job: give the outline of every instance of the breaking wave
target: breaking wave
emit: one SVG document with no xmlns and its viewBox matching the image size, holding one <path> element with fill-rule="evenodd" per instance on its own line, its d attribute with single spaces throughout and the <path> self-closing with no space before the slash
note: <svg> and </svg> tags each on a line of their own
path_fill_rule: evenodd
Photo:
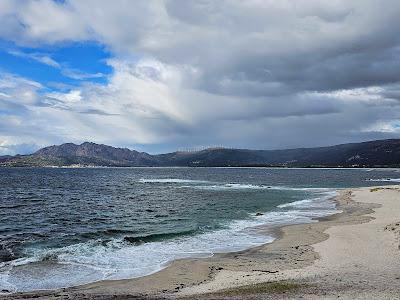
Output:
<svg viewBox="0 0 400 300">
<path fill-rule="evenodd" d="M 313 222 L 313 218 L 325 216 L 336 213 L 335 204 L 329 199 L 336 194 L 330 191 L 321 193 L 316 197 L 279 205 L 276 211 L 250 215 L 248 219 L 233 221 L 221 229 L 200 233 L 192 231 L 140 236 L 125 235 L 119 238 L 113 238 L 108 241 L 98 239 L 55 249 L 32 249 L 25 258 L 18 259 L 0 264 L 0 289 L 8 291 L 29 291 L 41 289 L 53 289 L 83 284 L 106 279 L 119 279 L 140 277 L 159 271 L 172 261 L 176 259 L 194 257 L 207 257 L 220 252 L 229 252 L 242 250 L 273 241 L 275 236 L 262 234 L 255 228 L 259 226 L 280 226 L 290 224 L 306 223 Z M 252 185 L 234 185 L 233 188 L 247 188 Z"/>
<path fill-rule="evenodd" d="M 366 181 L 382 182 L 400 182 L 400 178 L 382 178 L 378 179 L 367 179 Z"/>
</svg>

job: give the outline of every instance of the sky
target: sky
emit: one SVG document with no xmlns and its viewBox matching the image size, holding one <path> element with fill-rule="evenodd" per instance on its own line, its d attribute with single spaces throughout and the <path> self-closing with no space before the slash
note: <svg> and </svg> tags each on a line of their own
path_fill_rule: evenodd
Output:
<svg viewBox="0 0 400 300">
<path fill-rule="evenodd" d="M 69 142 L 80 143 L 88 141 L 155 153 L 217 145 L 236 148 L 269 149 L 320 146 L 377 139 L 399 138 L 400 129 L 400 2 L 396 0 L 332 0 L 328 1 L 300 0 L 197 0 L 142 0 L 67 0 L 63 1 L 41 0 L 0 0 L 0 155 L 30 153 L 44 146 Z"/>
</svg>

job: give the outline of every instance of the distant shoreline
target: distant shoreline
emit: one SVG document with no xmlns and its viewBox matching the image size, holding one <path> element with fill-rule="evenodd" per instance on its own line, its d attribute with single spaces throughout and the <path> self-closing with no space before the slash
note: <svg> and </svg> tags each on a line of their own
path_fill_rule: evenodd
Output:
<svg viewBox="0 0 400 300">
<path fill-rule="evenodd" d="M 79 145 L 68 143 L 46 147 L 28 155 L 0 156 L 0 166 L 17 167 L 60 167 L 64 166 L 133 167 L 172 167 L 176 166 L 185 167 L 263 167 L 286 168 L 296 167 L 309 168 L 324 168 L 328 167 L 343 168 L 387 168 L 400 167 L 400 139 L 391 139 L 357 143 L 353 143 L 324 147 L 275 150 L 259 150 L 224 148 L 209 148 L 192 152 L 175 152 L 160 154 L 151 154 L 123 148 L 117 148 L 106 145 L 86 142 Z"/>
<path fill-rule="evenodd" d="M 193 169 L 209 168 L 224 169 L 285 169 L 300 169 L 304 170 L 309 169 L 319 169 L 321 170 L 326 169 L 349 170 L 354 170 L 359 169 L 364 170 L 368 169 L 375 170 L 383 169 L 381 170 L 399 170 L 400 166 L 396 166 L 362 167 L 345 167 L 331 166 L 323 167 L 319 166 L 311 167 L 292 167 L 270 166 L 99 166 L 71 166 L 67 165 L 63 166 L 6 166 L 0 164 L 0 169 L 4 169 L 8 168 L 13 169 L 41 169 L 39 168 L 48 169 L 108 169 L 133 169 L 137 168 L 142 169 L 178 169 L 182 168 Z"/>
</svg>

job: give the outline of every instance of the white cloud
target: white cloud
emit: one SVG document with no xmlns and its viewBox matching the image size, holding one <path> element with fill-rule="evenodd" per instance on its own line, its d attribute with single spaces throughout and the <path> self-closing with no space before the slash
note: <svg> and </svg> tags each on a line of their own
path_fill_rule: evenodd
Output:
<svg viewBox="0 0 400 300">
<path fill-rule="evenodd" d="M 57 62 L 53 59 L 50 56 L 38 53 L 30 53 L 32 54 L 25 53 L 21 51 L 15 50 L 9 50 L 8 53 L 15 56 L 25 58 L 34 60 L 43 64 L 48 65 L 55 68 L 60 68 L 60 66 L 58 62 Z"/>
<path fill-rule="evenodd" d="M 0 2 L 0 35 L 21 45 L 26 45 L 33 46 L 39 43 L 51 44 L 68 40 L 84 40 L 89 37 L 87 26 L 80 16 L 68 4 L 58 3 L 49 0 L 27 1 L 21 1 L 5 0 Z"/>
<path fill-rule="evenodd" d="M 147 144 L 164 144 L 171 149 L 189 144 L 226 144 L 231 146 L 267 148 L 282 146 L 305 146 L 391 136 L 396 133 L 388 124 L 400 117 L 400 62 L 398 54 L 400 39 L 398 34 L 400 6 L 397 1 L 388 0 L 385 10 L 377 1 L 275 1 L 125 1 L 71 0 L 64 3 L 51 1 L 0 1 L 0 37 L 30 47 L 60 46 L 70 42 L 93 41 L 102 43 L 114 56 L 107 62 L 114 71 L 106 77 L 101 73 L 87 74 L 56 61 L 49 54 L 38 51 L 33 54 L 13 53 L 59 69 L 66 76 L 80 80 L 103 77 L 108 80 L 104 84 L 85 83 L 62 92 L 43 91 L 44 87 L 30 80 L 14 76 L 4 76 L 0 81 L 0 98 L 9 118 L 1 126 L 13 121 L 13 129 L 0 128 L 4 134 L 11 131 L 16 135 L 40 137 L 47 142 L 88 140 L 118 145 Z M 12 104 L 20 105 L 19 109 L 12 108 Z"/>
<path fill-rule="evenodd" d="M 61 141 L 70 141 L 81 142 L 87 140 L 115 145 L 154 144 L 168 144 L 184 146 L 186 144 L 214 144 L 219 143 L 244 147 L 247 143 L 261 147 L 275 147 L 281 143 L 280 137 L 288 140 L 287 145 L 294 145 L 307 138 L 306 134 L 311 132 L 313 138 L 318 137 L 312 144 L 317 144 L 325 136 L 326 141 L 335 137 L 334 132 L 340 130 L 358 130 L 362 132 L 373 132 L 365 127 L 372 122 L 378 122 L 383 118 L 392 118 L 397 114 L 397 108 L 390 113 L 385 112 L 386 107 L 366 108 L 362 97 L 358 100 L 353 97 L 354 91 L 341 91 L 332 95 L 313 93 L 299 94 L 290 98 L 249 98 L 215 95 L 195 89 L 189 88 L 188 79 L 196 80 L 196 70 L 184 67 L 170 66 L 154 60 L 145 59 L 136 63 L 116 60 L 109 61 L 115 72 L 109 77 L 108 84 L 87 84 L 68 92 L 41 92 L 35 90 L 35 98 L 42 100 L 34 105 L 26 102 L 21 110 L 24 114 L 19 116 L 15 107 L 2 122 L 13 126 L 12 130 L 3 128 L 3 134 L 7 133 L 20 137 L 27 136 L 29 141 L 39 139 L 44 144 L 52 144 Z M 21 89 L 19 85 L 14 85 L 12 90 L 8 87 L 8 93 Z M 391 133 L 385 128 L 378 128 L 374 132 Z M 19 78 L 16 82 L 26 83 L 24 79 Z M 263 136 L 268 136 L 269 140 L 259 140 Z M 354 98 L 348 101 L 348 94 Z M 342 124 L 336 129 L 334 124 Z M 291 137 L 294 131 L 297 138 Z M 327 126 L 320 126 L 321 122 Z"/>
<path fill-rule="evenodd" d="M 81 101 L 82 100 L 81 91 L 77 90 L 72 90 L 67 93 L 61 93 L 57 92 L 47 93 L 46 96 L 51 99 L 54 99 L 61 102 L 68 104 L 76 103 Z"/>
<path fill-rule="evenodd" d="M 397 134 L 400 133 L 400 128 L 398 120 L 389 121 L 385 120 L 387 121 L 379 121 L 363 129 L 364 132 L 376 132 L 393 133 Z"/>
<path fill-rule="evenodd" d="M 80 71 L 80 70 L 68 68 L 63 68 L 62 73 L 65 76 L 74 79 L 79 80 L 83 80 L 96 78 L 100 78 L 104 77 L 104 74 L 97 72 L 99 73 L 88 73 Z"/>
<path fill-rule="evenodd" d="M 10 102 L 17 104 L 25 104 L 32 105 L 38 103 L 38 91 L 44 87 L 40 83 L 27 79 L 9 74 L 0 74 L 0 90 L 1 94 L 0 98 L 4 99 Z"/>
</svg>

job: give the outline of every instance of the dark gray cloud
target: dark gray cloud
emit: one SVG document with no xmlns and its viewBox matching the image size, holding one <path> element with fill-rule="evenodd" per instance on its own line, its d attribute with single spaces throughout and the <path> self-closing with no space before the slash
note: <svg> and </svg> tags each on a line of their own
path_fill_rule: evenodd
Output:
<svg viewBox="0 0 400 300">
<path fill-rule="evenodd" d="M 13 86 L 11 75 L 3 75 L 0 90 L 7 122 L 15 122 L 14 128 L 28 129 L 43 126 L 40 133 L 30 135 L 41 144 L 52 143 L 56 140 L 69 141 L 89 140 L 123 146 L 134 146 L 151 151 L 166 151 L 180 147 L 222 144 L 234 147 L 267 148 L 314 146 L 369 139 L 395 137 L 399 135 L 400 101 L 400 2 L 393 0 L 382 2 L 370 0 L 302 1 L 216 1 L 212 0 L 192 1 L 167 0 L 163 1 L 84 1 L 72 0 L 61 3 L 43 0 L 18 2 L 5 0 L 0 3 L 0 36 L 17 44 L 40 48 L 50 45 L 62 45 L 66 42 L 93 41 L 104 44 L 114 57 L 107 62 L 113 69 L 105 84 L 86 84 L 56 92 L 45 91 L 36 83 L 20 77 Z M 30 141 L 24 134 L 16 136 L 16 131 L 3 128 L 1 138 L 9 144 Z M 31 58 L 56 65 L 39 51 Z M 18 103 L 18 108 L 10 108 L 10 103 Z M 25 115 L 24 121 L 20 120 L 23 110 Z"/>
</svg>

